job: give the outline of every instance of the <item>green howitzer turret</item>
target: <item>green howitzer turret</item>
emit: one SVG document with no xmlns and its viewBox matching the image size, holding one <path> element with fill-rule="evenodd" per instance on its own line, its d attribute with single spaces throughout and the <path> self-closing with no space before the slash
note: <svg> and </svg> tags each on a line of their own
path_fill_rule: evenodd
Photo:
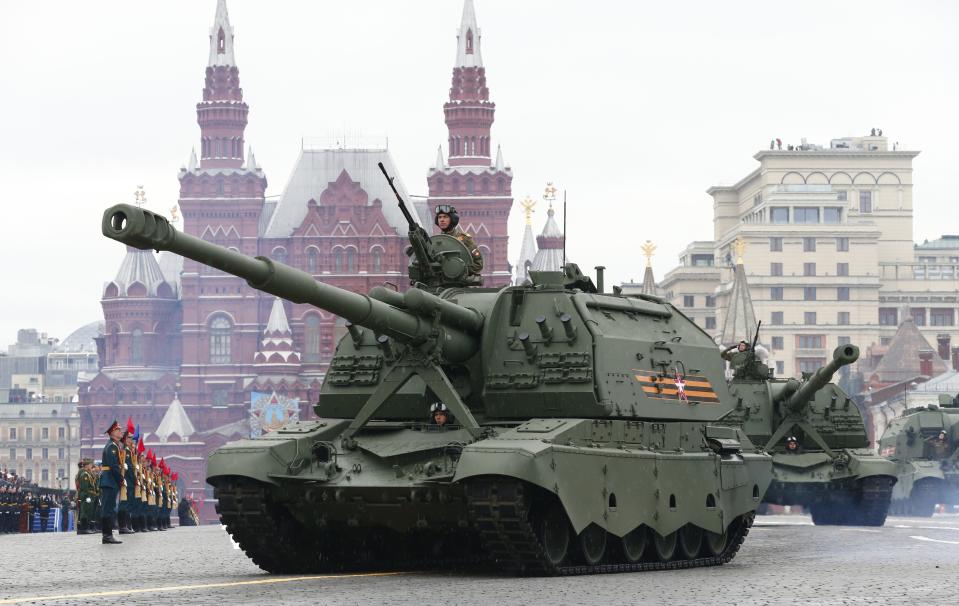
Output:
<svg viewBox="0 0 959 606">
<path fill-rule="evenodd" d="M 741 402 L 725 420 L 742 425 L 752 440 L 765 446 L 765 450 L 773 455 L 775 476 L 763 502 L 778 505 L 800 505 L 811 511 L 815 524 L 883 525 L 888 510 L 895 478 L 894 464 L 878 455 L 870 448 L 862 411 L 840 387 L 831 382 L 836 373 L 859 358 L 859 347 L 845 343 L 834 350 L 832 360 L 802 380 L 772 378 L 768 368 L 755 357 L 743 356 L 745 363 L 751 364 L 746 373 L 737 368 L 729 388 Z"/>
<path fill-rule="evenodd" d="M 470 272 L 470 252 L 455 236 L 429 235 L 399 201 L 409 224 L 411 288 L 402 293 L 379 285 L 363 295 L 317 281 L 312 275 L 265 257 L 250 257 L 175 230 L 163 217 L 129 205 L 112 206 L 102 217 L 103 235 L 137 248 L 169 251 L 244 279 L 251 287 L 294 303 L 297 318 L 316 306 L 348 321 L 329 363 L 311 417 L 289 422 L 264 436 L 230 442 L 208 456 L 206 481 L 214 487 L 220 519 L 244 551 L 263 569 L 278 573 L 309 573 L 355 568 L 394 568 L 416 562 L 452 564 L 487 559 L 505 570 L 530 574 L 648 570 L 724 564 L 737 553 L 771 478 L 772 457 L 758 450 L 741 429 L 719 423 L 735 402 L 727 389 L 722 361 L 709 335 L 667 302 L 652 296 L 630 297 L 603 293 L 573 264 L 530 274 L 531 284 L 484 289 Z"/>
</svg>

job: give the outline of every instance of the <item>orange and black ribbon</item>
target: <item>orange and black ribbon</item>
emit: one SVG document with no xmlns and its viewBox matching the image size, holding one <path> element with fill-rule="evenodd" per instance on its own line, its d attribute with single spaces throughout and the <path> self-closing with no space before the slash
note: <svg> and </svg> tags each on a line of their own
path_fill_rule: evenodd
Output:
<svg viewBox="0 0 959 606">
<path fill-rule="evenodd" d="M 677 387 L 675 378 L 655 371 L 634 370 L 634 376 L 641 386 L 645 395 L 651 398 L 658 399 L 682 401 Z M 685 388 L 685 394 L 690 402 L 713 403 L 719 403 L 719 398 L 713 389 L 710 381 L 705 376 L 688 374 L 683 377 Z"/>
</svg>

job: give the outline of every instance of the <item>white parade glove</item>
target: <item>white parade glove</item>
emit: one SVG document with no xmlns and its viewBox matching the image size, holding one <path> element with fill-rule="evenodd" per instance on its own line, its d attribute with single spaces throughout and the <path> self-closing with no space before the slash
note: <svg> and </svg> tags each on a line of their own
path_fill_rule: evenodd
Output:
<svg viewBox="0 0 959 606">
<path fill-rule="evenodd" d="M 91 502 L 91 498 L 89 497 L 87 497 L 85 501 L 86 503 L 90 503 Z"/>
</svg>

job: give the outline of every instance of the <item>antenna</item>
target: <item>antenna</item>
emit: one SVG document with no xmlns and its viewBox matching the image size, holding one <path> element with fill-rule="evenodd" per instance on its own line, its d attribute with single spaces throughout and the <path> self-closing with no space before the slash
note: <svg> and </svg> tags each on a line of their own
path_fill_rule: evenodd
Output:
<svg viewBox="0 0 959 606">
<path fill-rule="evenodd" d="M 564 188 L 563 203 L 563 266 L 565 269 L 566 263 L 566 250 L 567 228 L 567 208 L 566 191 Z"/>
</svg>

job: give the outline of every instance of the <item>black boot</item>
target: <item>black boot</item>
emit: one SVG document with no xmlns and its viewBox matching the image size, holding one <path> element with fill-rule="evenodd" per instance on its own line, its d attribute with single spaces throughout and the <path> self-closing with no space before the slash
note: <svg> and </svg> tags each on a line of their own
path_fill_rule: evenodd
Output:
<svg viewBox="0 0 959 606">
<path fill-rule="evenodd" d="M 79 524 L 77 533 L 83 535 L 96 534 L 96 530 L 93 530 L 91 522 L 84 522 Z"/>
<path fill-rule="evenodd" d="M 112 531 L 113 521 L 114 521 L 112 517 L 105 517 L 101 519 L 102 537 L 102 544 L 119 544 L 123 542 L 115 538 Z"/>
<path fill-rule="evenodd" d="M 119 534 L 133 534 L 133 530 L 129 526 L 129 512 L 120 512 L 118 515 L 119 525 L 118 523 Z"/>
</svg>

